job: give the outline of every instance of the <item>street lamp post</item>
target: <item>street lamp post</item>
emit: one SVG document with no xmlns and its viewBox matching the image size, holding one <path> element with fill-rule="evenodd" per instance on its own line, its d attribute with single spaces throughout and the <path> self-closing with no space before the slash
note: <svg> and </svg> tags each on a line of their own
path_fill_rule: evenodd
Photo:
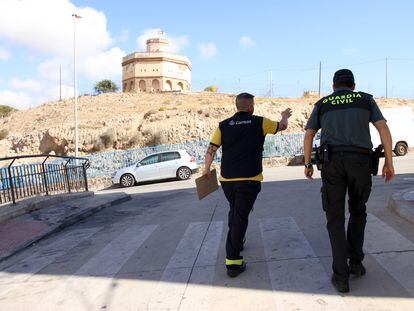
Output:
<svg viewBox="0 0 414 311">
<path fill-rule="evenodd" d="M 78 125 L 77 106 L 77 78 L 76 57 L 76 19 L 80 19 L 82 17 L 76 14 L 72 14 L 73 20 L 73 68 L 74 90 L 74 127 L 75 153 L 75 157 L 78 157 Z"/>
</svg>

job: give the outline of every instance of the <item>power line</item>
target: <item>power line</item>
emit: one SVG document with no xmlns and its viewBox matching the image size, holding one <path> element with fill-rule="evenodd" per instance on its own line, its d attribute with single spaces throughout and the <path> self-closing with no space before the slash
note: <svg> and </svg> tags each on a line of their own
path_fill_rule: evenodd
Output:
<svg viewBox="0 0 414 311">
<path fill-rule="evenodd" d="M 388 98 L 388 90 L 390 82 L 389 79 L 389 63 L 394 61 L 399 62 L 407 62 L 414 61 L 414 58 L 392 58 L 386 57 L 386 58 L 366 60 L 361 62 L 352 63 L 345 65 L 324 65 L 322 69 L 322 62 L 320 61 L 318 66 L 303 68 L 280 68 L 274 69 L 274 66 L 269 72 L 269 69 L 235 76 L 232 78 L 228 76 L 223 78 L 219 78 L 198 80 L 193 80 L 193 82 L 202 83 L 216 83 L 218 82 L 227 89 L 234 89 L 241 90 L 245 88 L 252 90 L 266 90 L 262 92 L 268 96 L 274 96 L 274 92 L 273 88 L 276 84 L 278 88 L 282 87 L 282 93 L 285 87 L 292 87 L 291 83 L 280 84 L 275 81 L 273 75 L 274 72 L 296 72 L 317 71 L 319 72 L 318 81 L 317 83 L 306 82 L 309 86 L 316 87 L 320 96 L 325 88 L 322 79 L 322 70 L 343 68 L 368 65 L 370 64 L 383 63 L 385 67 L 376 66 L 376 68 L 385 68 L 385 97 Z M 261 78 L 252 78 L 257 76 L 261 74 Z M 277 75 L 280 79 L 282 75 Z"/>
<path fill-rule="evenodd" d="M 388 58 L 388 60 L 397 61 L 414 61 L 414 58 Z"/>
</svg>

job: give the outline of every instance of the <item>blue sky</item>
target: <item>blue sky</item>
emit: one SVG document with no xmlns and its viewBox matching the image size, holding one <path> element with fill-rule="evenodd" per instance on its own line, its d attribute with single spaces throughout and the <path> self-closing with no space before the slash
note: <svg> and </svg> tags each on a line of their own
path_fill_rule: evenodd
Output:
<svg viewBox="0 0 414 311">
<path fill-rule="evenodd" d="M 138 38 L 162 28 L 177 51 L 189 57 L 193 64 L 192 89 L 198 91 L 211 84 L 218 85 L 222 92 L 250 91 L 258 96 L 269 93 L 269 74 L 271 68 L 273 75 L 273 91 L 276 96 L 291 97 L 301 95 L 304 90 L 318 90 L 318 61 L 322 61 L 322 93 L 330 93 L 332 75 L 336 69 L 347 67 L 354 71 L 358 89 L 380 96 L 385 96 L 385 57 L 391 58 L 388 64 L 388 97 L 414 98 L 414 43 L 412 39 L 414 35 L 414 1 L 405 0 L 385 1 L 327 1 L 322 0 L 247 1 L 121 1 L 97 0 L 93 1 L 67 0 L 1 0 L 0 5 L 0 104 L 12 104 L 18 107 L 34 106 L 45 100 L 57 98 L 59 65 L 62 64 L 64 80 L 64 95 L 70 96 L 72 91 L 72 21 L 70 15 L 73 10 L 85 17 L 77 22 L 79 38 L 79 93 L 91 93 L 94 83 L 100 79 L 111 78 L 120 85 L 121 76 L 120 59 L 123 55 L 141 49 Z M 13 28 L 9 25 L 14 20 Z"/>
</svg>

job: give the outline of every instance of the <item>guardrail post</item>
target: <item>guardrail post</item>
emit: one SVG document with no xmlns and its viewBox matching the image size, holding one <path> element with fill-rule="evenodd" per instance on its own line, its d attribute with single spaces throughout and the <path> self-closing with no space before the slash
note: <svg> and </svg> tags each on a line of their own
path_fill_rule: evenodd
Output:
<svg viewBox="0 0 414 311">
<path fill-rule="evenodd" d="M 69 177 L 68 170 L 67 166 L 70 161 L 70 159 L 65 163 L 64 168 L 65 166 L 65 174 L 67 182 L 68 191 L 69 193 L 71 192 L 70 183 Z"/>
<path fill-rule="evenodd" d="M 47 180 L 45 167 L 45 163 L 49 157 L 50 156 L 46 156 L 45 160 L 42 163 L 42 173 L 45 186 L 46 195 L 49 195 L 48 190 L 48 184 Z"/>
<path fill-rule="evenodd" d="M 17 203 L 16 202 L 15 194 L 14 190 L 14 186 L 13 179 L 11 172 L 11 167 L 13 164 L 15 160 L 14 158 L 13 161 L 9 164 L 8 168 L 9 180 L 11 190 L 12 200 L 13 204 Z"/>
<path fill-rule="evenodd" d="M 83 172 L 84 178 L 85 187 L 85 191 L 88 191 L 88 184 L 86 168 L 86 164 L 85 161 L 82 165 Z"/>
</svg>

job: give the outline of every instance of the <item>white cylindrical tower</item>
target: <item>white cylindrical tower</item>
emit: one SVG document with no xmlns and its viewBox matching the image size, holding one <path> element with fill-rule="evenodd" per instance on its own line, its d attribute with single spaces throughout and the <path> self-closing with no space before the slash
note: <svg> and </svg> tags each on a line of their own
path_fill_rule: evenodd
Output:
<svg viewBox="0 0 414 311">
<path fill-rule="evenodd" d="M 161 38 L 151 38 L 146 41 L 147 47 L 147 51 L 148 53 L 155 52 L 168 52 L 169 48 L 169 42 L 167 39 Z"/>
</svg>

